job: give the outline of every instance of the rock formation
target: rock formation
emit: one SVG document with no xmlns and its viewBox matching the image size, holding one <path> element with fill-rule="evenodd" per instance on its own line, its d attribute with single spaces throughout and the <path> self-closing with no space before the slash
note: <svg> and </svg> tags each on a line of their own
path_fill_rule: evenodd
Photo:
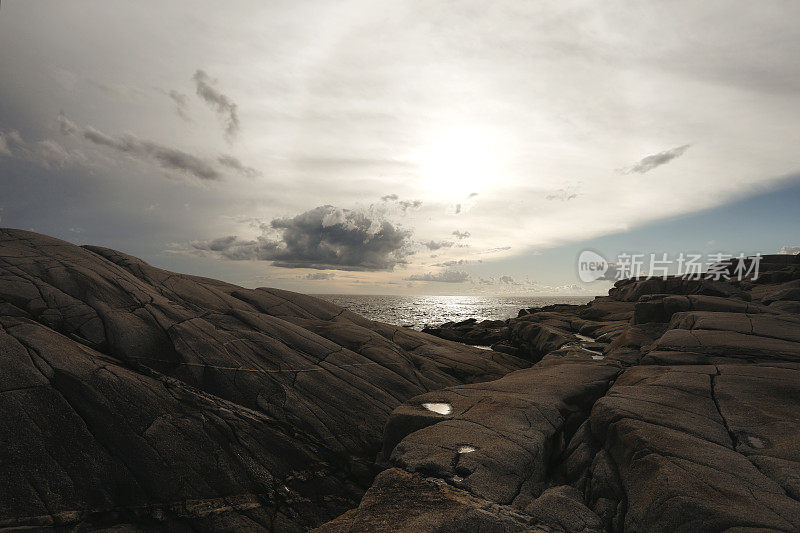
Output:
<svg viewBox="0 0 800 533">
<path fill-rule="evenodd" d="M 760 279 L 737 282 L 676 279 L 625 280 L 586 306 L 554 306 L 520 311 L 520 317 L 506 321 L 463 322 L 426 330 L 445 338 L 477 344 L 489 344 L 527 359 L 534 365 L 490 382 L 452 386 L 412 398 L 394 410 L 386 426 L 383 454 L 389 468 L 380 474 L 357 508 L 318 529 L 322 532 L 388 531 L 756 531 L 800 531 L 800 313 L 800 257 L 766 256 Z"/>
<path fill-rule="evenodd" d="M 383 428 L 391 411 L 411 397 L 447 387 L 494 379 L 530 364 L 508 355 L 472 348 L 399 327 L 373 322 L 324 301 L 280 290 L 243 288 L 214 280 L 162 271 L 130 256 L 107 249 L 77 246 L 30 232 L 0 229 L 0 466 L 0 529 L 56 525 L 85 530 L 110 527 L 300 531 L 316 526 L 357 505 L 376 473 L 375 458 L 382 446 Z"/>
<path fill-rule="evenodd" d="M 122 253 L 95 247 L 81 247 L 30 232 L 0 229 L 0 499 L 0 529 L 134 530 L 409 531 L 549 531 L 800 530 L 800 257 L 767 256 L 759 280 L 720 282 L 705 280 L 625 280 L 586 306 L 559 305 L 521 311 L 518 319 L 452 324 L 425 333 L 374 322 L 315 298 L 273 289 L 246 289 L 219 281 L 163 271 Z M 494 346 L 494 350 L 477 349 L 455 341 Z"/>
</svg>

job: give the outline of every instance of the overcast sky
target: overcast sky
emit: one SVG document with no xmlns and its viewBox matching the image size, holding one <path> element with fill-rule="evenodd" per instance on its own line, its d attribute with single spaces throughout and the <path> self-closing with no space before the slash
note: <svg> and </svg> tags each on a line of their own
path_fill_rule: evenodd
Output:
<svg viewBox="0 0 800 533">
<path fill-rule="evenodd" d="M 78 243 L 100 244 L 137 255 L 157 266 L 217 277 L 251 286 L 274 286 L 309 292 L 426 293 L 578 293 L 595 290 L 577 283 L 572 253 L 612 235 L 659 235 L 659 222 L 721 209 L 798 183 L 800 134 L 800 3 L 787 1 L 553 2 L 385 1 L 162 2 L 4 0 L 0 9 L 0 225 L 32 229 Z M 756 251 L 730 227 L 707 239 L 707 245 L 725 241 L 729 253 Z M 799 243 L 778 241 L 767 220 L 758 225 L 767 252 Z M 552 262 L 534 259 L 551 252 Z"/>
</svg>

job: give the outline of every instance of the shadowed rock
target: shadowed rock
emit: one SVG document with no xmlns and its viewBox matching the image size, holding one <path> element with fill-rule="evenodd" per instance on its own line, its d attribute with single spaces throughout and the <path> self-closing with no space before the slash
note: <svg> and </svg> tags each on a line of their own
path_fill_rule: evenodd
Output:
<svg viewBox="0 0 800 533">
<path fill-rule="evenodd" d="M 468 321 L 432 330 L 440 336 L 496 346 L 528 360 L 369 320 L 319 299 L 275 289 L 247 289 L 215 280 L 167 272 L 110 249 L 77 246 L 29 232 L 0 229 L 0 465 L 0 528 L 243 530 L 349 532 L 372 531 L 551 531 L 800 530 L 800 315 L 795 313 L 797 259 L 769 259 L 765 279 L 725 282 L 670 280 L 627 280 L 586 306 L 554 306 L 527 310 L 509 321 Z"/>
<path fill-rule="evenodd" d="M 769 272 L 780 273 L 778 286 L 768 281 L 734 283 L 672 279 L 621 281 L 608 296 L 574 308 L 524 310 L 503 325 L 510 331 L 506 344 L 538 364 L 487 383 L 449 387 L 413 398 L 394 410 L 385 429 L 384 450 L 394 467 L 426 476 L 449 494 L 469 493 L 461 512 L 484 512 L 479 528 L 516 531 L 521 520 L 532 531 L 800 530 L 800 419 L 798 413 L 800 358 L 800 315 L 791 313 L 795 289 L 794 281 L 785 282 L 795 259 L 767 265 Z M 427 493 L 421 486 L 402 483 L 390 501 L 381 489 L 374 494 L 369 507 L 362 506 L 343 517 L 336 531 L 362 531 L 359 521 L 380 518 L 390 523 L 385 508 L 391 507 L 393 516 L 415 516 L 412 522 L 396 522 L 423 531 L 464 531 L 458 523 L 444 522 L 436 510 L 417 512 Z M 486 331 L 481 322 L 461 323 L 461 334 Z M 422 407 L 433 401 L 450 408 L 438 414 Z M 509 510 L 516 515 L 507 523 Z"/>
<path fill-rule="evenodd" d="M 163 271 L 125 254 L 98 247 L 80 247 L 24 230 L 0 230 L 0 395 L 3 479 L 0 483 L 0 527 L 55 525 L 90 527 L 134 523 L 144 527 L 300 530 L 317 525 L 354 506 L 376 472 L 374 457 L 380 449 L 384 424 L 393 408 L 412 396 L 445 387 L 499 377 L 526 364 L 511 356 L 456 344 L 400 327 L 373 322 L 322 300 L 275 289 L 247 289 L 215 280 Z"/>
</svg>

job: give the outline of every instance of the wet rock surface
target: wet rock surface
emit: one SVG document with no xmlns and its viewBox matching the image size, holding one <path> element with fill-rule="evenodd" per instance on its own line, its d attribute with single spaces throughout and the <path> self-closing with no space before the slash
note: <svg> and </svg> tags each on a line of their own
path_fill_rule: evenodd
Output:
<svg viewBox="0 0 800 533">
<path fill-rule="evenodd" d="M 391 468 L 378 478 L 362 504 L 319 531 L 419 530 L 424 531 L 647 531 L 800 530 L 800 317 L 795 306 L 800 279 L 800 256 L 766 256 L 760 279 L 735 282 L 712 280 L 625 280 L 586 306 L 555 306 L 521 311 L 517 318 L 498 323 L 467 322 L 441 327 L 441 337 L 467 339 L 473 344 L 489 344 L 501 333 L 500 347 L 533 362 L 533 366 L 484 383 L 452 386 L 413 397 L 394 410 L 386 426 L 381 463 Z M 473 517 L 469 526 L 454 521 L 433 502 L 439 502 L 452 513 Z M 423 407 L 434 403 L 449 406 L 437 412 Z"/>
<path fill-rule="evenodd" d="M 97 247 L 80 247 L 28 231 L 0 229 L 0 466 L 0 528 L 141 529 L 302 531 L 319 525 L 356 506 L 379 470 L 374 459 L 382 447 L 384 427 L 392 410 L 412 397 L 447 387 L 496 379 L 530 364 L 507 354 L 474 348 L 396 326 L 373 322 L 329 303 L 307 296 L 274 289 L 246 289 L 219 281 L 163 271 L 122 253 Z"/>
</svg>

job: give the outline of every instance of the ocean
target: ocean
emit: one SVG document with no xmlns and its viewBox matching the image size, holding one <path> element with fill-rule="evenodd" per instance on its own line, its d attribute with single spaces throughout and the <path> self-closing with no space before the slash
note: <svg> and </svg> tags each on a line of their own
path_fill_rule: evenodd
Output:
<svg viewBox="0 0 800 533">
<path fill-rule="evenodd" d="M 452 321 L 460 321 L 471 318 L 479 320 L 495 320 L 516 317 L 520 309 L 561 303 L 570 304 L 585 304 L 592 300 L 593 296 L 541 296 L 521 297 L 499 296 L 397 296 L 317 294 L 315 296 L 326 300 L 373 320 L 420 329 Z"/>
</svg>

